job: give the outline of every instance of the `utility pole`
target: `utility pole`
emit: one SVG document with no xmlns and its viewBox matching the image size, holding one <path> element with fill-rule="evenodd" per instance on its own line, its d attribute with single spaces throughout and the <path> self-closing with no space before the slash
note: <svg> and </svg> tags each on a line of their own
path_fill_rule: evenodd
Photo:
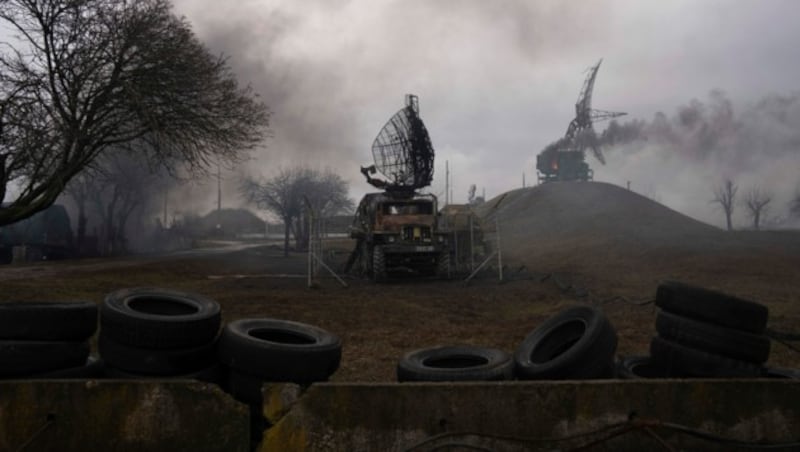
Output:
<svg viewBox="0 0 800 452">
<path fill-rule="evenodd" d="M 446 177 L 445 198 L 445 206 L 449 204 L 449 195 L 450 191 L 449 176 L 449 161 L 446 160 Z"/>
<path fill-rule="evenodd" d="M 219 164 L 218 167 L 217 175 L 218 183 L 218 203 L 217 209 L 219 213 L 221 210 L 221 193 L 222 195 L 221 188 L 221 170 Z"/>
<path fill-rule="evenodd" d="M 523 170 L 522 175 L 522 188 L 525 188 L 526 186 L 525 174 Z"/>
</svg>

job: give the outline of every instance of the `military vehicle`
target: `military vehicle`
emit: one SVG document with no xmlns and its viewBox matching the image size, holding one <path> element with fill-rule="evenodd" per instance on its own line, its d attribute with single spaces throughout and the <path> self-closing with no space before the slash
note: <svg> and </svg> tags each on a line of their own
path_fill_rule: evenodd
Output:
<svg viewBox="0 0 800 452">
<path fill-rule="evenodd" d="M 417 192 L 432 182 L 434 153 L 427 130 L 419 117 L 418 96 L 406 95 L 406 106 L 394 115 L 381 130 L 373 143 L 372 149 L 375 165 L 360 168 L 368 183 L 384 191 L 365 195 L 358 206 L 349 235 L 356 240 L 356 245 L 347 262 L 345 271 L 359 273 L 380 282 L 393 275 L 404 274 L 446 277 L 450 270 L 450 263 L 447 236 L 439 231 L 438 201 L 435 195 Z M 378 172 L 382 173 L 388 180 L 371 177 Z"/>
<path fill-rule="evenodd" d="M 588 181 L 593 179 L 593 172 L 585 160 L 585 152 L 587 148 L 592 149 L 594 155 L 601 164 L 605 164 L 605 160 L 598 144 L 598 140 L 592 123 L 625 115 L 627 113 L 598 110 L 592 108 L 592 94 L 595 81 L 602 59 L 596 65 L 590 68 L 575 105 L 576 115 L 570 123 L 564 137 L 546 147 L 537 157 L 536 165 L 539 182 L 566 181 Z"/>
</svg>

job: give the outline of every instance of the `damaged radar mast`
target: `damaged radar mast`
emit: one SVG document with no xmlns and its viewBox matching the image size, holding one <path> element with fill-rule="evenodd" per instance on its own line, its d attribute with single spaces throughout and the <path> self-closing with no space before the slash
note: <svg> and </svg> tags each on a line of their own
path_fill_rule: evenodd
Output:
<svg viewBox="0 0 800 452">
<path fill-rule="evenodd" d="M 599 146 L 598 139 L 593 127 L 594 122 L 615 118 L 627 114 L 620 112 L 614 112 L 592 109 L 592 95 L 595 81 L 602 59 L 597 64 L 590 68 L 575 105 L 576 116 L 570 123 L 564 137 L 546 147 L 537 157 L 537 166 L 539 182 L 580 180 L 585 181 L 592 180 L 594 174 L 585 160 L 585 152 L 587 148 L 591 148 L 594 155 L 600 163 L 605 164 L 605 160 Z"/>
<path fill-rule="evenodd" d="M 433 175 L 434 152 L 427 129 L 419 116 L 419 106 L 417 96 L 408 94 L 406 98 L 406 106 L 394 115 L 381 130 L 372 145 L 372 152 L 375 164 L 360 169 L 370 184 L 378 188 L 393 192 L 413 191 L 430 185 Z M 378 171 L 390 180 L 386 181 L 370 177 Z"/>
<path fill-rule="evenodd" d="M 433 179 L 434 161 L 434 150 L 427 130 L 419 115 L 418 97 L 414 95 L 407 95 L 404 108 L 391 117 L 374 140 L 372 147 L 374 165 L 360 168 L 368 183 L 384 191 L 365 195 L 358 206 L 351 229 L 350 237 L 356 239 L 356 245 L 345 267 L 345 271 L 362 274 L 378 281 L 385 280 L 390 274 L 433 275 L 445 278 L 449 273 L 450 263 L 446 235 L 439 232 L 437 199 L 434 195 L 419 193 L 418 190 L 430 185 Z M 372 176 L 377 173 L 383 175 L 387 180 Z"/>
</svg>

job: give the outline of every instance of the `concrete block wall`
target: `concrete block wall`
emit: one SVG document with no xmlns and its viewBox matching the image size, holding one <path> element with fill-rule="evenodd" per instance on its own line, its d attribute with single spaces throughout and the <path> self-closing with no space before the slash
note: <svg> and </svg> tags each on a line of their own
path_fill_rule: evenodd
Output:
<svg viewBox="0 0 800 452">
<path fill-rule="evenodd" d="M 799 443 L 782 450 L 800 450 L 800 383 L 789 380 L 629 380 L 537 382 L 460 383 L 315 384 L 294 399 L 275 395 L 288 392 L 285 386 L 266 386 L 265 413 L 274 425 L 265 432 L 260 451 L 379 451 L 436 450 L 445 445 L 466 444 L 469 450 L 517 451 L 567 449 L 598 442 L 600 450 L 659 450 L 661 440 L 677 450 L 733 450 L 732 444 L 690 436 L 686 431 L 698 431 L 735 441 L 770 443 Z"/>
<path fill-rule="evenodd" d="M 249 450 L 249 412 L 246 406 L 235 401 L 214 385 L 191 381 L 53 380 L 0 382 L 0 451 L 110 451 L 121 452 L 160 451 L 183 452 L 223 451 L 244 452 Z"/>
</svg>

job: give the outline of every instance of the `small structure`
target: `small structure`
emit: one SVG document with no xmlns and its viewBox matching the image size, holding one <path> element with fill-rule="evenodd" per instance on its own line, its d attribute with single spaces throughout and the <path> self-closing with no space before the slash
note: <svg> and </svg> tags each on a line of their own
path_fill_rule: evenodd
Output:
<svg viewBox="0 0 800 452">
<path fill-rule="evenodd" d="M 605 165 L 605 159 L 599 147 L 598 141 L 592 123 L 625 115 L 626 113 L 592 109 L 591 104 L 594 84 L 602 59 L 596 65 L 590 68 L 575 105 L 576 115 L 570 123 L 564 137 L 546 147 L 537 157 L 537 172 L 539 182 L 564 181 L 571 181 L 576 180 L 587 181 L 593 179 L 593 173 L 585 159 L 585 151 L 589 147 L 598 161 Z"/>
<path fill-rule="evenodd" d="M 68 213 L 62 205 L 54 205 L 28 218 L 12 224 L 0 227 L 0 264 L 8 264 L 14 261 L 31 261 L 68 258 L 74 254 L 73 234 Z"/>
</svg>

